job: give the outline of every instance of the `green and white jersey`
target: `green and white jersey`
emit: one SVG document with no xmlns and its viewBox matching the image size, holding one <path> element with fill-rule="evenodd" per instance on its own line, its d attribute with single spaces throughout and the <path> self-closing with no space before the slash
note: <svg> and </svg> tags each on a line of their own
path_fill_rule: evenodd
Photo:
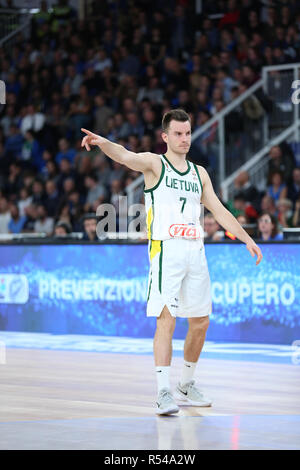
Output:
<svg viewBox="0 0 300 470">
<path fill-rule="evenodd" d="M 153 188 L 144 190 L 148 240 L 164 240 L 177 237 L 192 239 L 203 238 L 203 230 L 200 222 L 202 187 L 200 176 L 196 165 L 187 161 L 188 169 L 184 172 L 180 172 L 170 163 L 165 155 L 161 155 L 162 169 L 159 181 Z"/>
</svg>

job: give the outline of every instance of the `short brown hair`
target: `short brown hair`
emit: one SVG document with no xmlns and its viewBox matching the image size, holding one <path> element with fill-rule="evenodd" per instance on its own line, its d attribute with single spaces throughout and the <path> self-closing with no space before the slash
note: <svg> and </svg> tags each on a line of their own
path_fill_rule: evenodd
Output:
<svg viewBox="0 0 300 470">
<path fill-rule="evenodd" d="M 177 108 L 179 109 L 173 109 L 165 113 L 162 120 L 162 128 L 163 132 L 167 132 L 171 121 L 173 120 L 181 122 L 185 122 L 187 121 L 191 122 L 190 116 L 183 109 Z"/>
</svg>

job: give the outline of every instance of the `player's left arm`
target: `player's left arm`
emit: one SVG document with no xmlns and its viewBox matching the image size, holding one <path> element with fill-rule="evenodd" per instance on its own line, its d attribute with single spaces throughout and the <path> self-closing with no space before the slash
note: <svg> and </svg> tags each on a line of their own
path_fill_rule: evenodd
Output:
<svg viewBox="0 0 300 470">
<path fill-rule="evenodd" d="M 240 241 L 244 242 L 252 257 L 257 256 L 256 266 L 258 265 L 262 259 L 262 254 L 260 249 L 254 241 L 239 223 L 235 217 L 225 208 L 215 193 L 209 176 L 206 170 L 201 166 L 197 166 L 202 182 L 203 188 L 203 192 L 201 201 L 204 205 L 214 216 L 217 222 L 226 230 L 227 230 L 237 237 Z"/>
</svg>

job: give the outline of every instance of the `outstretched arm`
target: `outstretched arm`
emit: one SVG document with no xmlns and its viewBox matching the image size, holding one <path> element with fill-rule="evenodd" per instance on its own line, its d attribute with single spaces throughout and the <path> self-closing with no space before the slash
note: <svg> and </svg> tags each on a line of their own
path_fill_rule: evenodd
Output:
<svg viewBox="0 0 300 470">
<path fill-rule="evenodd" d="M 248 250 L 253 258 L 256 254 L 257 258 L 256 265 L 258 265 L 262 259 L 262 254 L 260 249 L 254 241 L 242 227 L 237 220 L 223 205 L 215 193 L 209 176 L 206 170 L 202 167 L 198 166 L 199 172 L 201 176 L 203 187 L 202 204 L 212 213 L 219 224 L 224 228 L 233 234 L 241 241 L 245 243 Z"/>
<path fill-rule="evenodd" d="M 142 172 L 149 171 L 153 170 L 153 166 L 158 156 L 149 152 L 138 153 L 132 152 L 127 149 L 121 145 L 114 143 L 103 137 L 91 132 L 91 131 L 82 128 L 81 130 L 86 134 L 82 140 L 81 146 L 86 148 L 89 152 L 92 146 L 97 146 L 109 157 L 113 160 L 125 165 L 129 168 L 133 170 Z"/>
</svg>

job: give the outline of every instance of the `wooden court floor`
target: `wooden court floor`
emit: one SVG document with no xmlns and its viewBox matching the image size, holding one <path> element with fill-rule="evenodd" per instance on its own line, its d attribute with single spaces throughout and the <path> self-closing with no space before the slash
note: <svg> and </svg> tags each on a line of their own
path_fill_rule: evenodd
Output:
<svg viewBox="0 0 300 470">
<path fill-rule="evenodd" d="M 180 450 L 201 449 L 300 449 L 300 365 L 200 358 L 196 373 L 196 380 L 201 389 L 213 399 L 213 406 L 209 408 L 182 406 L 178 415 L 167 417 L 157 417 L 154 412 L 154 403 L 156 396 L 156 386 L 152 355 L 109 354 L 71 351 L 15 349 L 11 348 L 6 351 L 6 364 L 0 365 L 0 449 L 150 449 Z M 173 357 L 171 381 L 173 388 L 181 374 L 182 358 Z"/>
</svg>

